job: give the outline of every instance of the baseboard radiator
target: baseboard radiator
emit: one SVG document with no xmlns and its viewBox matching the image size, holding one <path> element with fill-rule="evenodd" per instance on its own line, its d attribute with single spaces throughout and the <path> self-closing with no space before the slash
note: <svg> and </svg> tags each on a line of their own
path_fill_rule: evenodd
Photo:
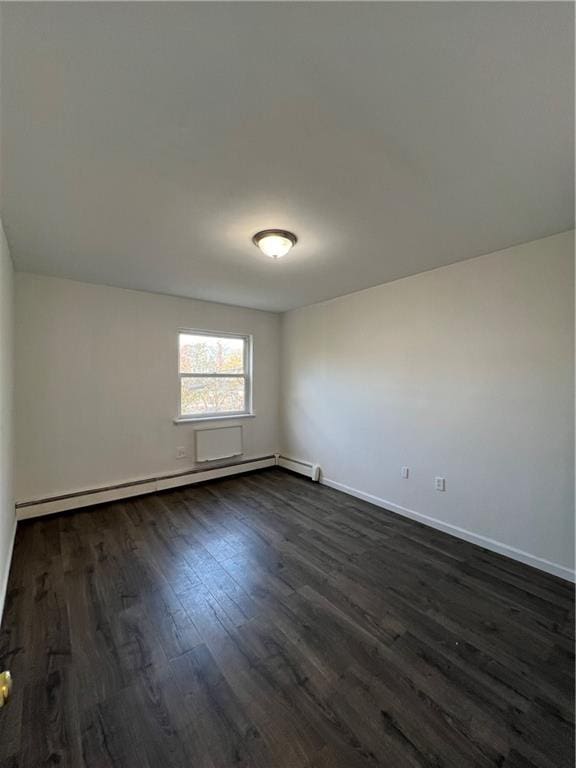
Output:
<svg viewBox="0 0 576 768">
<path fill-rule="evenodd" d="M 78 491 L 68 494 L 21 502 L 16 503 L 17 519 L 22 520 L 66 511 L 136 496 L 198 483 L 275 466 L 279 463 L 277 455 L 266 456 L 221 464 L 207 468 L 192 469 L 184 472 L 159 476 L 103 487 Z"/>
<path fill-rule="evenodd" d="M 317 464 L 310 463 L 294 459 L 280 455 L 277 456 L 277 465 L 281 467 L 305 476 L 316 482 L 320 482 L 320 466 Z"/>
</svg>

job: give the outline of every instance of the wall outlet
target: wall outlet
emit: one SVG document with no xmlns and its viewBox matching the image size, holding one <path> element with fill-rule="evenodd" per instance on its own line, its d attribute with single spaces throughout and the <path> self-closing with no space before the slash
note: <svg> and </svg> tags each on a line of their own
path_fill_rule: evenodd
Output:
<svg viewBox="0 0 576 768">
<path fill-rule="evenodd" d="M 179 459 L 183 459 L 187 457 L 187 452 L 185 447 L 181 446 L 176 448 L 176 458 Z"/>
<path fill-rule="evenodd" d="M 445 478 L 441 477 L 435 477 L 435 489 L 438 491 L 445 491 L 445 482 L 446 484 Z"/>
<path fill-rule="evenodd" d="M 402 466 L 401 471 L 401 477 L 404 479 L 408 479 L 409 477 L 409 473 L 410 471 L 408 466 Z"/>
</svg>

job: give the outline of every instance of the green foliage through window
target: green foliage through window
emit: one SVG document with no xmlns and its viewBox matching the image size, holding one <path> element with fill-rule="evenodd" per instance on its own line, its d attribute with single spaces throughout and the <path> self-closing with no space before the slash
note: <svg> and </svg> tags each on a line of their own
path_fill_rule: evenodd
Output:
<svg viewBox="0 0 576 768">
<path fill-rule="evenodd" d="M 210 334 L 192 333 L 179 333 L 180 411 L 182 416 L 198 416 L 212 414 L 243 413 L 247 411 L 249 406 L 248 400 L 249 372 L 247 368 L 249 354 L 247 337 L 233 336 L 218 336 Z"/>
</svg>

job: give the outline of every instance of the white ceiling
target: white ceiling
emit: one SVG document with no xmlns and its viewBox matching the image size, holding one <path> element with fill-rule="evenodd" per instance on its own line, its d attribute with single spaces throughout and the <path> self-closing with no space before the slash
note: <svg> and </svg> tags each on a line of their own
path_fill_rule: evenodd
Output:
<svg viewBox="0 0 576 768">
<path fill-rule="evenodd" d="M 545 3 L 301 3 L 119 4 L 51 3 L 3 5 L 2 96 L 3 220 L 18 269 L 279 311 L 325 299 L 573 227 L 573 4 Z M 274 263 L 251 244 L 253 232 L 269 226 L 294 230 L 300 241 L 289 257 Z"/>
</svg>

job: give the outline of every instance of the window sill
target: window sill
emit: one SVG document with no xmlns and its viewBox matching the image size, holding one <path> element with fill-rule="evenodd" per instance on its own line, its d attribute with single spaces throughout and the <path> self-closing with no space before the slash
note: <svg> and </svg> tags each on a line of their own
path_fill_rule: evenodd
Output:
<svg viewBox="0 0 576 768">
<path fill-rule="evenodd" d="M 231 414 L 207 416 L 181 416 L 173 419 L 173 423 L 177 425 L 191 423 L 216 421 L 254 418 L 256 414 L 254 413 L 244 413 L 242 414 Z"/>
</svg>

